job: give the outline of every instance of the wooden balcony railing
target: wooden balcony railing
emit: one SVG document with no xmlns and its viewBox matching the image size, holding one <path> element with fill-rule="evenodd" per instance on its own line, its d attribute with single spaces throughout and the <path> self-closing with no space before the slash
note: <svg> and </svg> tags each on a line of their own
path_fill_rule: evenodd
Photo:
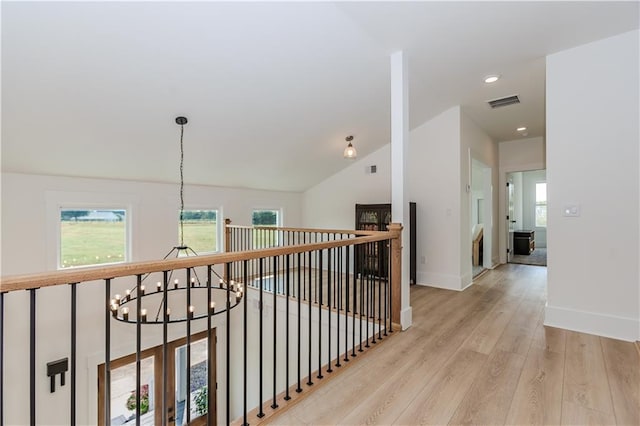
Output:
<svg viewBox="0 0 640 426">
<path fill-rule="evenodd" d="M 225 224 L 225 253 L 6 277 L 0 279 L 0 424 L 113 424 L 115 411 L 122 411 L 112 385 L 114 368 L 130 359 L 135 389 L 126 389 L 125 399 L 134 412 L 124 418 L 129 424 L 173 424 L 179 420 L 185 424 L 256 423 L 288 401 L 387 336 L 399 324 L 401 226 L 392 224 L 388 232 L 242 227 Z M 194 377 L 192 345 L 203 336 L 206 341 L 206 377 Z M 152 353 L 155 365 L 153 378 L 142 375 L 142 364 Z M 68 367 L 66 383 L 60 388 L 60 372 L 49 378 L 45 370 L 64 369 L 65 362 Z M 176 347 L 183 347 L 183 365 L 171 365 Z M 372 259 L 377 260 L 354 276 L 354 261 L 365 265 Z M 194 385 L 209 391 L 192 394 Z M 181 391 L 176 392 L 180 379 L 186 382 Z"/>
</svg>

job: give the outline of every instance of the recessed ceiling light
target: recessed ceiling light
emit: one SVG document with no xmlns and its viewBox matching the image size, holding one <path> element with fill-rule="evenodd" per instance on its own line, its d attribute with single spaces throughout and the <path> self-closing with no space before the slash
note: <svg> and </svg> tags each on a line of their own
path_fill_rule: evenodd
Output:
<svg viewBox="0 0 640 426">
<path fill-rule="evenodd" d="M 522 132 L 527 130 L 527 127 L 519 127 L 516 129 L 518 132 Z"/>
<path fill-rule="evenodd" d="M 493 83 L 497 81 L 500 77 L 499 75 L 488 75 L 490 76 L 486 76 L 484 80 L 485 83 Z"/>
</svg>

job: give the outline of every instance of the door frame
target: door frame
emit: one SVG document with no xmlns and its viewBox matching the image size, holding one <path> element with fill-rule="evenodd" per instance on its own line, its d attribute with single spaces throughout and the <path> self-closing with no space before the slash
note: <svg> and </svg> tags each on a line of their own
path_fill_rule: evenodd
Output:
<svg viewBox="0 0 640 426">
<path fill-rule="evenodd" d="M 162 407 L 163 401 L 162 397 L 163 365 L 163 344 L 140 351 L 140 360 L 155 356 L 154 369 L 154 399 L 155 403 L 154 414 L 154 424 L 158 425 L 162 423 L 162 410 L 167 409 L 167 417 L 175 419 L 175 350 L 188 342 L 186 336 L 167 343 L 167 368 L 168 378 L 166 386 L 168 408 Z M 208 389 L 210 405 L 207 410 L 214 413 L 212 425 L 217 425 L 216 368 L 216 328 L 211 328 L 211 341 L 208 349 L 211 360 L 207 368 L 212 389 Z M 98 426 L 104 426 L 104 405 L 105 363 L 97 365 L 98 390 L 97 401 Z M 136 362 L 136 354 L 132 353 L 110 361 L 111 370 Z M 208 330 L 191 335 L 191 344 L 208 338 Z M 205 425 L 208 417 L 204 415 L 191 420 L 190 425 L 195 426 Z M 175 420 L 170 420 L 168 424 L 175 424 Z M 215 368 L 209 368 L 210 364 Z"/>
</svg>

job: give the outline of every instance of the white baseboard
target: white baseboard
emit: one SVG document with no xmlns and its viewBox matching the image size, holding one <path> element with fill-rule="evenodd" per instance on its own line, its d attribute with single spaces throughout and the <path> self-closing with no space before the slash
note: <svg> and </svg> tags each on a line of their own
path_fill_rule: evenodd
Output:
<svg viewBox="0 0 640 426">
<path fill-rule="evenodd" d="M 553 306 L 547 305 L 545 308 L 545 314 L 544 325 L 606 337 L 633 342 L 640 339 L 640 321 L 636 319 L 620 317 Z"/>
<path fill-rule="evenodd" d="M 400 317 L 402 329 L 403 331 L 409 328 L 412 324 L 412 307 L 410 306 L 401 311 L 401 317 Z"/>
<path fill-rule="evenodd" d="M 433 273 L 429 272 L 423 272 L 417 271 L 417 284 L 420 285 L 451 290 L 460 291 L 464 290 L 470 283 L 467 285 L 462 285 L 463 281 L 463 277 L 454 275 Z"/>
</svg>

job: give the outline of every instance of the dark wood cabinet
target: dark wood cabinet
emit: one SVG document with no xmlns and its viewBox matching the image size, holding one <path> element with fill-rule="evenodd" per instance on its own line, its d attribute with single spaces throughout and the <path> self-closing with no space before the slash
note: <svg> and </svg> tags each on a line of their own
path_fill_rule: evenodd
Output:
<svg viewBox="0 0 640 426">
<path fill-rule="evenodd" d="M 531 254 L 535 248 L 535 231 L 531 230 L 519 230 L 514 232 L 514 254 L 527 255 Z"/>
<path fill-rule="evenodd" d="M 362 247 L 356 246 L 354 253 L 354 264 L 356 276 L 360 274 L 368 274 L 378 276 L 387 276 L 388 270 L 388 258 L 389 248 L 387 242 L 369 247 Z M 391 204 L 356 204 L 355 209 L 355 226 L 357 230 L 384 231 L 388 230 L 388 224 L 392 222 L 391 211 Z M 410 241 L 408 246 L 410 251 L 410 283 L 415 285 L 416 279 L 416 203 L 410 202 L 410 219 L 409 229 Z"/>
</svg>

